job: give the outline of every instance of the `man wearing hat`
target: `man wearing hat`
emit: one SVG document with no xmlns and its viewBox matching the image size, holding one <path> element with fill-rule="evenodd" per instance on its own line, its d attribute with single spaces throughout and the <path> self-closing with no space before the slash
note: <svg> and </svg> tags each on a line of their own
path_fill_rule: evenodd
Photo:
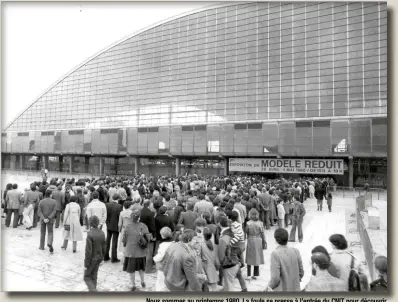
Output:
<svg viewBox="0 0 398 302">
<path fill-rule="evenodd" d="M 340 279 L 331 276 L 328 270 L 330 263 L 330 259 L 323 253 L 317 252 L 312 254 L 311 258 L 313 271 L 316 273 L 311 278 L 311 279 L 307 285 L 305 291 L 313 291 L 317 292 L 324 291 L 330 292 L 331 291 L 348 291 L 348 283 Z"/>
</svg>

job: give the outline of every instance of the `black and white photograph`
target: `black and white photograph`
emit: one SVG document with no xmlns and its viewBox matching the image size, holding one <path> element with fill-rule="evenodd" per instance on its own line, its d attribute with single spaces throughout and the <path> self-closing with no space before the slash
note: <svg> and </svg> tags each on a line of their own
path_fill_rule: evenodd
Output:
<svg viewBox="0 0 398 302">
<path fill-rule="evenodd" d="M 311 292 L 361 293 L 370 296 L 380 292 L 388 294 L 387 225 L 388 168 L 387 153 L 387 2 L 250 2 L 2 2 L 2 24 L 1 231 L 2 292 L 124 292 L 152 294 L 158 292 L 226 292 L 269 292 L 305 294 Z"/>
</svg>

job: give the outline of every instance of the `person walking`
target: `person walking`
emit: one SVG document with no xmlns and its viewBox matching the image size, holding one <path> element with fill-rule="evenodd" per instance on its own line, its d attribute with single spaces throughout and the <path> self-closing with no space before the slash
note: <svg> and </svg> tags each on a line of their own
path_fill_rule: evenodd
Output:
<svg viewBox="0 0 398 302">
<path fill-rule="evenodd" d="M 286 229 L 282 228 L 277 228 L 274 233 L 274 237 L 278 245 L 278 246 L 271 254 L 270 265 L 271 275 L 271 279 L 269 282 L 266 290 L 279 291 L 300 291 L 300 283 L 304 275 L 303 265 L 301 256 L 299 252 L 296 248 L 288 247 L 287 244 L 289 235 Z"/>
<path fill-rule="evenodd" d="M 73 242 L 73 253 L 76 253 L 77 247 L 77 241 L 83 241 L 83 237 L 81 229 L 80 221 L 81 213 L 81 209 L 77 201 L 77 196 L 72 196 L 68 205 L 66 205 L 65 211 L 63 217 L 63 222 L 64 228 L 63 235 L 64 241 L 61 249 L 66 250 L 69 240 Z"/>
<path fill-rule="evenodd" d="M 151 239 L 151 235 L 146 225 L 140 222 L 140 211 L 133 211 L 131 215 L 132 223 L 127 226 L 123 237 L 123 244 L 125 248 L 124 255 L 123 271 L 125 271 L 130 274 L 130 278 L 132 285 L 132 292 L 137 290 L 135 283 L 135 273 L 137 270 L 140 276 L 141 284 L 141 288 L 146 289 L 145 279 L 146 257 L 147 253 L 148 243 Z"/>
<path fill-rule="evenodd" d="M 220 263 L 222 269 L 223 281 L 223 291 L 231 291 L 233 286 L 233 282 L 240 272 L 240 262 L 239 257 L 240 249 L 237 247 L 232 247 L 230 243 L 232 238 L 233 238 L 233 234 L 228 225 L 228 221 L 227 217 L 221 216 L 219 220 L 219 226 L 221 227 L 221 231 L 219 240 L 218 255 Z M 241 284 L 242 292 L 246 292 L 247 288 L 245 283 Z"/>
<path fill-rule="evenodd" d="M 298 231 L 298 237 L 300 244 L 303 240 L 303 233 L 302 229 L 303 219 L 306 213 L 303 203 L 300 202 L 298 196 L 296 196 L 295 199 L 292 216 L 292 228 L 290 233 L 289 242 L 295 242 L 296 227 Z"/>
<path fill-rule="evenodd" d="M 117 249 L 119 233 L 119 220 L 120 214 L 123 208 L 118 202 L 119 198 L 119 194 L 115 193 L 112 198 L 114 199 L 108 203 L 106 203 L 107 215 L 106 225 L 107 227 L 106 250 L 104 258 L 104 261 L 108 261 L 111 260 L 112 263 L 121 262 L 117 257 Z M 112 242 L 112 259 L 110 259 L 109 255 L 111 240 Z"/>
<path fill-rule="evenodd" d="M 102 229 L 102 226 L 106 223 L 107 217 L 107 210 L 104 202 L 102 202 L 98 199 L 99 197 L 99 193 L 95 190 L 92 194 L 93 200 L 88 204 L 87 209 L 87 214 L 88 218 L 89 218 L 94 215 L 98 217 L 99 221 L 99 228 Z"/>
<path fill-rule="evenodd" d="M 18 186 L 17 184 L 13 184 L 12 186 L 12 190 L 7 191 L 6 198 L 7 214 L 5 222 L 6 227 L 9 227 L 11 222 L 11 218 L 12 214 L 14 215 L 13 222 L 13 228 L 17 228 L 18 226 L 19 219 L 20 213 L 19 215 L 21 205 L 22 205 L 24 200 L 22 192 L 18 190 Z"/>
<path fill-rule="evenodd" d="M 62 192 L 62 187 L 60 184 L 57 188 L 57 190 L 53 191 L 52 197 L 56 202 L 56 213 L 55 228 L 57 228 L 59 227 L 61 215 L 63 211 L 63 209 L 65 205 L 65 194 L 66 193 Z"/>
<path fill-rule="evenodd" d="M 189 244 L 192 240 L 195 234 L 193 230 L 189 229 L 184 231 L 179 242 L 173 242 L 166 251 L 164 268 L 165 284 L 169 291 L 195 291 L 199 292 L 202 291 L 201 283 L 197 274 L 197 267 L 195 254 Z"/>
<path fill-rule="evenodd" d="M 318 292 L 325 291 L 329 292 L 338 291 L 348 291 L 348 285 L 349 284 L 338 278 L 331 276 L 328 270 L 330 262 L 329 258 L 323 253 L 317 252 L 312 254 L 311 258 L 312 264 L 312 268 L 315 273 L 311 278 L 305 289 L 306 292 Z"/>
<path fill-rule="evenodd" d="M 267 245 L 264 233 L 264 227 L 263 223 L 259 219 L 259 212 L 255 209 L 251 209 L 249 212 L 249 220 L 245 229 L 245 233 L 247 237 L 246 259 L 247 269 L 247 275 L 249 279 L 251 275 L 251 268 L 253 265 L 254 269 L 252 279 L 257 279 L 259 276 L 259 266 L 264 264 L 264 257 L 263 250 L 267 248 Z"/>
<path fill-rule="evenodd" d="M 41 227 L 40 232 L 40 244 L 39 249 L 44 250 L 45 239 L 46 235 L 46 229 L 48 233 L 47 245 L 51 254 L 54 250 L 52 245 L 53 241 L 53 230 L 56 212 L 56 201 L 50 197 L 52 196 L 52 190 L 47 190 L 45 193 L 45 198 L 40 201 L 38 208 L 38 214 L 40 218 Z"/>
<path fill-rule="evenodd" d="M 166 227 L 165 227 L 160 230 L 160 233 L 162 237 L 162 242 L 159 246 L 158 252 L 155 257 L 153 257 L 154 262 L 156 263 L 157 271 L 157 276 L 155 290 L 158 291 L 168 291 L 166 284 L 165 286 L 164 268 L 164 264 L 163 260 L 169 246 L 173 243 L 172 238 L 172 232 L 170 228 Z"/>
<path fill-rule="evenodd" d="M 105 239 L 105 235 L 103 231 L 98 228 L 99 224 L 99 220 L 96 215 L 92 215 L 89 219 L 89 224 L 91 228 L 87 234 L 85 251 L 84 268 L 85 266 L 84 276 L 84 280 L 90 292 L 91 291 L 96 291 L 97 285 L 97 280 L 98 272 L 100 264 L 103 260 L 105 253 L 106 246 Z"/>
<path fill-rule="evenodd" d="M 314 192 L 315 197 L 317 200 L 317 209 L 318 211 L 322 211 L 323 204 L 323 200 L 326 194 L 326 192 L 323 186 L 323 185 L 318 183 L 318 184 L 315 185 L 315 194 Z"/>
</svg>

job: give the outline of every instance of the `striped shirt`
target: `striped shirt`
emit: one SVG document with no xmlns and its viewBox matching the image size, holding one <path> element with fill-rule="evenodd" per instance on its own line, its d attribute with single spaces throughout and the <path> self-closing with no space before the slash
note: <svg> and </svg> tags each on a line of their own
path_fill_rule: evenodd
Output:
<svg viewBox="0 0 398 302">
<path fill-rule="evenodd" d="M 239 242 L 239 241 L 242 242 L 244 241 L 244 234 L 242 226 L 240 223 L 235 221 L 231 223 L 231 227 L 230 228 L 234 235 L 234 237 L 230 240 L 231 244 L 235 244 Z"/>
</svg>

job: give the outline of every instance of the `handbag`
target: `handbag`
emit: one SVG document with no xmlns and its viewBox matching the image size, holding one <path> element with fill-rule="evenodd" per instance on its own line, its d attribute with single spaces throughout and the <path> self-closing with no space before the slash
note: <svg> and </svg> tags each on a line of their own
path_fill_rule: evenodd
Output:
<svg viewBox="0 0 398 302">
<path fill-rule="evenodd" d="M 66 231 L 70 231 L 70 225 L 69 224 L 65 224 L 64 227 L 64 228 Z"/>
<path fill-rule="evenodd" d="M 142 228 L 140 225 L 140 232 L 138 241 L 138 245 L 143 249 L 147 248 L 148 244 L 148 242 L 143 233 L 142 232 Z"/>
</svg>

